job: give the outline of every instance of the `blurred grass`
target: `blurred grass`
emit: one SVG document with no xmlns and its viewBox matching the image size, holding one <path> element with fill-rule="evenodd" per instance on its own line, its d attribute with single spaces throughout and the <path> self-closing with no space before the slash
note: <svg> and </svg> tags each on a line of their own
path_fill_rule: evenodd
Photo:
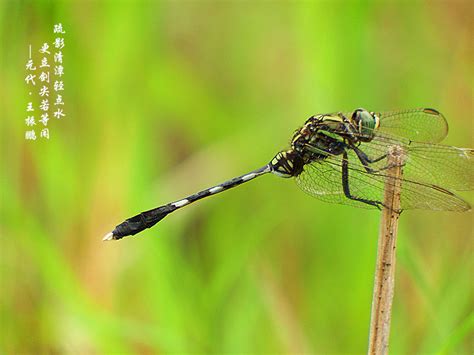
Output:
<svg viewBox="0 0 474 355">
<path fill-rule="evenodd" d="M 418 1 L 281 2 L 201 1 L 139 2 L 123 1 L 5 1 L 0 3 L 1 63 L 1 233 L 0 351 L 7 353 L 76 353 L 263 352 L 362 353 L 366 349 L 379 216 L 376 212 L 324 204 L 302 193 L 291 181 L 268 176 L 179 212 L 138 237 L 103 245 L 101 236 L 126 217 L 259 167 L 287 145 L 293 131 L 311 114 L 363 107 L 377 111 L 425 106 L 440 109 L 449 119 L 450 131 L 446 144 L 472 147 L 472 5 L 467 1 L 444 2 Z M 391 341 L 392 353 L 473 353 L 472 292 L 472 215 L 413 211 L 403 214 L 399 239 L 398 268 Z M 23 82 L 29 43 L 34 47 L 53 38 L 51 26 L 59 21 L 66 27 L 65 72 L 66 119 L 50 123 L 51 141 L 30 143 L 23 139 L 27 89 Z M 474 202 L 472 193 L 463 195 Z"/>
</svg>

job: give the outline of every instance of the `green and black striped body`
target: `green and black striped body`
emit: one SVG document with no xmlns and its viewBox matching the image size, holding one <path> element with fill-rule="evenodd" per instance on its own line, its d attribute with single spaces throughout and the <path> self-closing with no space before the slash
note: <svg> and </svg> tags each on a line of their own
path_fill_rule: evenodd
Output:
<svg viewBox="0 0 474 355">
<path fill-rule="evenodd" d="M 363 109 L 358 109 L 353 112 L 352 117 L 346 117 L 341 113 L 316 115 L 309 118 L 302 127 L 295 132 L 291 142 L 291 149 L 280 152 L 273 158 L 270 164 L 273 173 L 282 177 L 294 177 L 299 175 L 303 170 L 304 165 L 309 164 L 315 161 L 324 159 L 329 155 L 342 155 L 349 145 L 356 145 L 360 142 L 368 142 L 373 139 L 375 130 L 379 127 L 379 118 L 375 113 L 367 111 Z"/>
</svg>

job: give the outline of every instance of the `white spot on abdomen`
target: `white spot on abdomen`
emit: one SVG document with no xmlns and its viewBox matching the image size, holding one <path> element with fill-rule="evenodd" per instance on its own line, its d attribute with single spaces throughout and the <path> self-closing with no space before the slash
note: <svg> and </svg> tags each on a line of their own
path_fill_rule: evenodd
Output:
<svg viewBox="0 0 474 355">
<path fill-rule="evenodd" d="M 208 191 L 212 194 L 216 193 L 223 190 L 223 187 L 221 186 L 217 186 L 212 188 Z"/>
<path fill-rule="evenodd" d="M 189 201 L 188 199 L 185 199 L 178 201 L 172 204 L 174 205 L 174 206 L 178 208 L 186 205 L 190 202 Z"/>
<path fill-rule="evenodd" d="M 242 181 L 247 181 L 254 178 L 256 176 L 255 173 L 252 173 L 248 174 L 242 177 Z"/>
</svg>

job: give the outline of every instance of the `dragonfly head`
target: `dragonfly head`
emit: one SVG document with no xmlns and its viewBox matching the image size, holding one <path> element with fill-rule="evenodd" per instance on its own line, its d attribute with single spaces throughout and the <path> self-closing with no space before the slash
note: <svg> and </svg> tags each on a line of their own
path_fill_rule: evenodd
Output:
<svg viewBox="0 0 474 355">
<path fill-rule="evenodd" d="M 351 118 L 352 122 L 356 127 L 359 133 L 368 140 L 372 139 L 374 132 L 380 125 L 380 118 L 376 113 L 367 111 L 367 110 L 360 108 L 354 111 Z"/>
<path fill-rule="evenodd" d="M 304 161 L 300 154 L 294 150 L 291 149 L 286 151 L 282 151 L 276 154 L 269 164 L 271 172 L 281 177 L 288 178 L 298 176 L 303 170 Z"/>
</svg>

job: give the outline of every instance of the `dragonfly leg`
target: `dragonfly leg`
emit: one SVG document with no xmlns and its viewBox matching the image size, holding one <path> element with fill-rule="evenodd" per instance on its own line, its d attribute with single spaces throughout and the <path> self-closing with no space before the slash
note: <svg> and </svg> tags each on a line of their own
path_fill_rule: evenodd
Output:
<svg viewBox="0 0 474 355">
<path fill-rule="evenodd" d="M 342 181 L 343 189 L 345 196 L 349 199 L 357 201 L 374 206 L 381 210 L 382 202 L 367 199 L 359 198 L 352 195 L 350 191 L 349 180 L 349 171 L 347 151 L 344 151 L 343 155 L 342 168 Z"/>
<path fill-rule="evenodd" d="M 376 172 L 383 171 L 394 167 L 398 167 L 400 166 L 402 167 L 406 165 L 405 163 L 401 164 L 389 164 L 381 168 L 376 170 Z"/>
<path fill-rule="evenodd" d="M 386 158 L 388 154 L 385 154 L 377 158 L 373 159 L 369 158 L 364 152 L 357 147 L 353 145 L 351 145 L 351 147 L 354 151 L 367 172 L 370 173 L 374 173 L 388 169 L 391 166 L 387 166 L 380 169 L 374 169 L 369 166 L 369 164 L 375 163 L 380 161 Z"/>
</svg>

